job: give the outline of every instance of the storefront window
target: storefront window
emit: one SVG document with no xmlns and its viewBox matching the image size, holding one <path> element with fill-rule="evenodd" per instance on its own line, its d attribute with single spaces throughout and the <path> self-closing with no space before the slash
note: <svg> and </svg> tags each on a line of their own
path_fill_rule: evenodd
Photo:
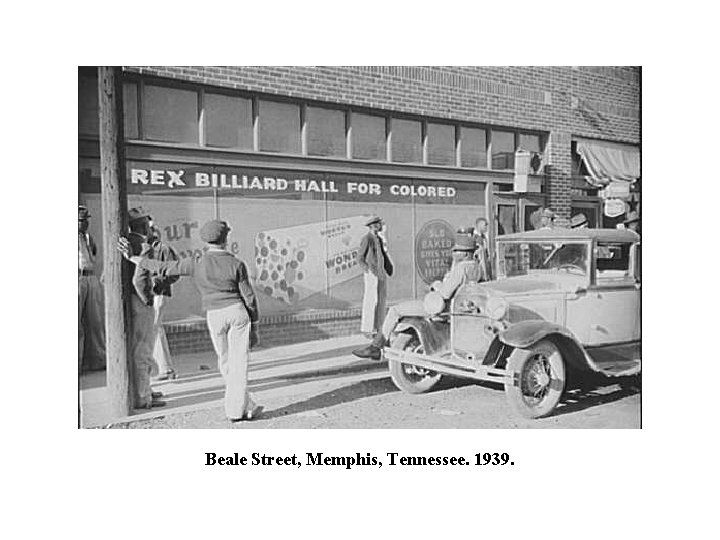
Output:
<svg viewBox="0 0 720 540">
<path fill-rule="evenodd" d="M 167 87 L 150 85 L 145 85 L 143 97 L 143 122 L 144 138 L 151 140 L 185 143 L 198 143 L 199 138 L 197 93 L 193 91 Z"/>
<path fill-rule="evenodd" d="M 345 123 L 345 111 L 314 107 L 307 107 L 307 149 L 309 155 L 343 157 L 346 155 Z"/>
<path fill-rule="evenodd" d="M 352 157 L 356 159 L 373 160 L 386 160 L 386 125 L 384 117 L 356 113 L 352 115 Z"/>
<path fill-rule="evenodd" d="M 455 127 L 451 125 L 437 124 L 428 123 L 428 163 L 435 165 L 447 165 L 451 166 L 455 165 Z"/>
<path fill-rule="evenodd" d="M 139 137 L 138 130 L 138 111 L 137 94 L 138 96 L 137 84 L 133 83 L 124 83 L 123 88 L 124 127 L 124 136 L 128 139 L 136 139 Z"/>
<path fill-rule="evenodd" d="M 514 132 L 492 131 L 491 145 L 492 149 L 492 169 L 510 169 L 514 168 L 514 153 L 515 149 L 514 142 Z"/>
<path fill-rule="evenodd" d="M 300 137 L 300 107 L 294 104 L 268 101 L 259 101 L 259 149 L 263 151 L 299 154 L 301 150 Z"/>
<path fill-rule="evenodd" d="M 252 100 L 221 94 L 205 93 L 204 100 L 204 105 L 206 120 L 206 144 L 210 146 L 228 148 L 253 149 Z"/>
<path fill-rule="evenodd" d="M 411 163 L 422 163 L 422 142 L 421 123 L 417 121 L 398 119 L 392 119 L 392 161 L 396 162 Z"/>
<path fill-rule="evenodd" d="M 79 77 L 78 83 L 79 87 L 78 116 L 79 134 L 84 135 L 97 135 L 99 123 L 98 114 L 98 96 L 97 79 L 93 77 Z"/>
<path fill-rule="evenodd" d="M 481 129 L 461 127 L 461 166 L 471 168 L 487 168 L 487 140 L 486 131 Z"/>
<path fill-rule="evenodd" d="M 541 152 L 541 139 L 539 135 L 519 133 L 519 148 L 531 152 L 537 153 Z"/>
</svg>

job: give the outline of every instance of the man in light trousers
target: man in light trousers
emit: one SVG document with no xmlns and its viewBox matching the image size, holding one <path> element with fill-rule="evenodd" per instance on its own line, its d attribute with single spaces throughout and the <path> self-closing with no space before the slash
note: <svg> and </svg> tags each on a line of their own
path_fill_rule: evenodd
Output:
<svg viewBox="0 0 720 540">
<path fill-rule="evenodd" d="M 85 206 L 79 206 L 79 224 L 78 247 L 79 251 L 78 282 L 78 374 L 84 369 L 96 370 L 105 369 L 105 344 L 103 294 L 102 287 L 96 273 L 96 267 L 97 247 L 92 237 L 88 232 L 90 214 Z"/>
<path fill-rule="evenodd" d="M 201 296 L 203 309 L 207 312 L 206 320 L 218 360 L 218 367 L 226 386 L 225 397 L 225 413 L 231 422 L 256 419 L 262 411 L 262 406 L 256 405 L 249 393 L 247 377 L 250 348 L 257 344 L 257 324 L 259 317 L 256 298 L 251 285 L 246 265 L 227 250 L 227 238 L 230 228 L 226 222 L 214 219 L 204 224 L 200 231 L 200 237 L 207 245 L 207 249 L 199 261 L 189 258 L 177 261 L 160 262 L 147 257 L 133 256 L 125 239 L 120 240 L 118 249 L 139 268 L 157 273 L 163 277 L 192 276 Z"/>
<path fill-rule="evenodd" d="M 379 332 L 384 318 L 387 289 L 387 278 L 393 275 L 393 266 L 385 248 L 384 243 L 379 234 L 383 226 L 382 219 L 373 215 L 365 224 L 370 230 L 362 239 L 359 251 L 358 262 L 363 271 L 364 283 L 364 292 L 362 308 L 361 330 L 366 336 L 371 338 Z"/>
</svg>

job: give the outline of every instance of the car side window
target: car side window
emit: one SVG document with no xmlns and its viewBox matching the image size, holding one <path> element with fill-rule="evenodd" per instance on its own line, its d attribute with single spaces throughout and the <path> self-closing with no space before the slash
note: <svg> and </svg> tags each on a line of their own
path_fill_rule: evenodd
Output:
<svg viewBox="0 0 720 540">
<path fill-rule="evenodd" d="M 621 243 L 599 242 L 595 249 L 595 256 L 596 260 L 595 275 L 597 283 L 613 283 L 617 281 L 623 281 L 632 277 L 630 274 L 630 252 L 631 244 L 627 243 Z"/>
</svg>

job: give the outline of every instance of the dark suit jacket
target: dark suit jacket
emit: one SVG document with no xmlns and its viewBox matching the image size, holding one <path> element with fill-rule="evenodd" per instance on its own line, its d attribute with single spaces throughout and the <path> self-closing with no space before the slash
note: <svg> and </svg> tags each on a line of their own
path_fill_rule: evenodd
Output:
<svg viewBox="0 0 720 540">
<path fill-rule="evenodd" d="M 378 277 L 380 271 L 380 266 L 382 263 L 387 276 L 392 276 L 394 268 L 389 258 L 379 237 L 371 232 L 368 232 L 362 239 L 359 251 L 359 264 L 364 271 L 369 271 Z"/>
</svg>

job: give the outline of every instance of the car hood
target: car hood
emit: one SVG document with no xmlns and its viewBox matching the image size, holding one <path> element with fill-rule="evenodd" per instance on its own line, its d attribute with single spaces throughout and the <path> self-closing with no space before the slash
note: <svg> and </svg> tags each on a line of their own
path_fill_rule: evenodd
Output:
<svg viewBox="0 0 720 540">
<path fill-rule="evenodd" d="M 586 278 L 580 276 L 543 274 L 542 276 L 522 276 L 514 277 L 483 283 L 483 288 L 492 294 L 503 296 L 508 296 L 523 295 L 535 293 L 540 294 L 557 292 L 574 293 L 586 286 Z"/>
</svg>

